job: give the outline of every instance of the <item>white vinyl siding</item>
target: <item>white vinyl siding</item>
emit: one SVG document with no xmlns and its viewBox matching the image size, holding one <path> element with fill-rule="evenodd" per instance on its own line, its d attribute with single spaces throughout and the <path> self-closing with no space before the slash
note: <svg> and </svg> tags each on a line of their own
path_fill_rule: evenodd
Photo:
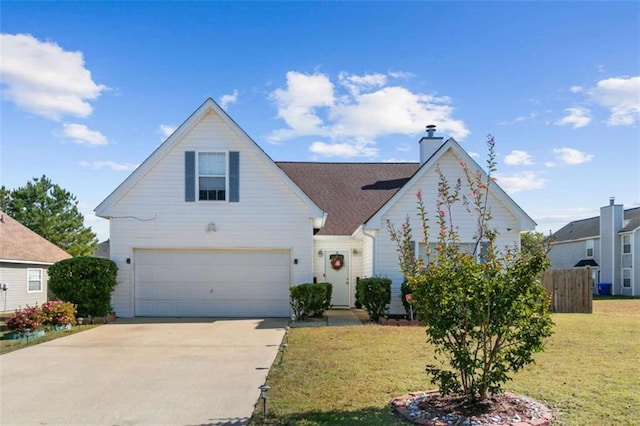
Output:
<svg viewBox="0 0 640 426">
<path fill-rule="evenodd" d="M 39 268 L 37 269 L 27 269 L 27 290 L 29 293 L 38 292 L 43 292 L 43 270 Z"/>
<path fill-rule="evenodd" d="M 213 250 L 266 249 L 289 250 L 292 259 L 298 259 L 298 263 L 291 266 L 291 284 L 312 282 L 313 226 L 308 204 L 299 197 L 257 152 L 259 148 L 245 141 L 232 131 L 220 117 L 212 112 L 205 116 L 153 167 L 110 208 L 111 259 L 118 265 L 118 283 L 112 297 L 112 304 L 118 316 L 129 317 L 134 316 L 134 262 L 127 264 L 126 258 L 134 260 L 134 249 L 209 249 Z M 184 151 L 207 152 L 223 152 L 238 151 L 242 160 L 242 172 L 239 177 L 242 192 L 241 203 L 184 202 Z M 215 225 L 216 232 L 206 232 L 211 222 Z"/>
<path fill-rule="evenodd" d="M 434 171 L 434 167 L 426 172 L 415 185 L 407 189 L 406 193 L 388 210 L 382 219 L 383 226 L 376 237 L 378 243 L 376 253 L 376 275 L 392 278 L 392 301 L 390 309 L 390 313 L 405 313 L 400 298 L 400 286 L 404 279 L 399 268 L 395 243 L 390 240 L 385 224 L 388 219 L 398 227 L 404 222 L 409 215 L 416 240 L 422 239 L 421 227 L 416 216 L 417 208 L 416 192 L 421 191 L 430 225 L 430 242 L 434 242 L 437 238 L 438 231 L 437 226 L 436 209 L 438 174 Z M 493 218 L 489 225 L 500 232 L 495 244 L 499 248 L 519 246 L 520 234 L 520 219 L 495 196 L 490 194 L 488 202 Z M 476 219 L 469 213 L 461 202 L 453 207 L 454 224 L 457 228 L 461 241 L 473 241 L 477 227 Z M 464 173 L 456 156 L 450 151 L 442 156 L 438 164 L 450 183 L 454 183 L 459 176 L 465 182 Z"/>
<path fill-rule="evenodd" d="M 0 263 L 0 271 L 1 283 L 7 285 L 7 290 L 0 293 L 0 311 L 13 313 L 16 309 L 20 309 L 29 306 L 41 305 L 47 301 L 47 284 L 48 276 L 46 266 L 27 264 Z M 32 292 L 28 291 L 29 283 L 27 269 L 42 269 L 42 291 Z"/>
</svg>

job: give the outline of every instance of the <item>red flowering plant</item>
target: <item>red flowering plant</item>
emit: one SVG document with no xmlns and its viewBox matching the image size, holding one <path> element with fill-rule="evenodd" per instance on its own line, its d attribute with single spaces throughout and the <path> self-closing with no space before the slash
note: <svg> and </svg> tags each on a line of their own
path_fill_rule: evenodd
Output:
<svg viewBox="0 0 640 426">
<path fill-rule="evenodd" d="M 76 306 L 70 302 L 54 301 L 48 301 L 42 305 L 42 310 L 44 317 L 44 324 L 51 327 L 60 326 L 75 325 L 76 323 L 75 317 L 76 311 Z"/>
<path fill-rule="evenodd" d="M 12 317 L 8 319 L 6 325 L 8 329 L 20 333 L 36 332 L 44 326 L 44 315 L 40 307 L 36 306 L 31 307 L 27 306 L 26 308 L 17 310 Z"/>
</svg>

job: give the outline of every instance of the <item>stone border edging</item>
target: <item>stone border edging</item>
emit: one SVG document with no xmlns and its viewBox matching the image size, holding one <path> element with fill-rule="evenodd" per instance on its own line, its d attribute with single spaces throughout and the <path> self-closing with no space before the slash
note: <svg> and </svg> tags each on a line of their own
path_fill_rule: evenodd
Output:
<svg viewBox="0 0 640 426">
<path fill-rule="evenodd" d="M 413 392 L 400 396 L 394 398 L 391 402 L 391 406 L 396 413 L 405 420 L 411 423 L 427 426 L 441 426 L 453 424 L 459 423 L 450 423 L 437 418 L 433 420 L 425 417 L 418 417 L 415 413 L 420 411 L 417 408 L 417 400 L 421 400 L 432 395 L 438 395 L 441 393 L 437 390 L 429 390 L 431 391 Z M 498 424 L 499 423 L 487 423 L 493 426 L 550 426 L 552 421 L 553 415 L 550 409 L 537 401 L 531 400 L 540 406 L 544 408 L 541 417 L 533 420 L 523 420 Z M 510 393 L 506 393 L 506 395 L 517 395 Z"/>
</svg>

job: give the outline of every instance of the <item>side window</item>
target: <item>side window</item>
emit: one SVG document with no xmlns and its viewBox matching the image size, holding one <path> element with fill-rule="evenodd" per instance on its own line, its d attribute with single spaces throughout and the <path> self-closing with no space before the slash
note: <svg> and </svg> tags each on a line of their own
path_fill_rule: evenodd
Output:
<svg viewBox="0 0 640 426">
<path fill-rule="evenodd" d="M 586 257 L 588 258 L 592 258 L 594 255 L 594 240 L 592 239 L 586 241 Z"/>
<path fill-rule="evenodd" d="M 31 293 L 32 292 L 43 292 L 43 269 L 27 269 L 27 291 Z"/>
<path fill-rule="evenodd" d="M 625 254 L 630 254 L 631 252 L 631 236 L 629 235 L 623 235 L 622 240 L 622 253 Z"/>
</svg>

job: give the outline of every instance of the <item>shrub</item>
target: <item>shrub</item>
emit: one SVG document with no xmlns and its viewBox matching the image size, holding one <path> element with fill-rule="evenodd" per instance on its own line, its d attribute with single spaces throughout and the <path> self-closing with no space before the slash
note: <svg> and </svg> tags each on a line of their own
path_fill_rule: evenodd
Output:
<svg viewBox="0 0 640 426">
<path fill-rule="evenodd" d="M 45 317 L 40 307 L 36 306 L 31 307 L 27 306 L 26 308 L 20 310 L 16 310 L 13 316 L 7 320 L 6 325 L 9 330 L 15 331 L 21 333 L 38 331 L 43 325 Z"/>
<path fill-rule="evenodd" d="M 388 221 L 387 227 L 398 248 L 400 267 L 407 278 L 415 303 L 423 316 L 422 321 L 426 324 L 427 341 L 435 346 L 437 364 L 429 364 L 426 369 L 443 394 L 460 394 L 470 400 L 487 399 L 489 395 L 500 392 L 502 384 L 509 380 L 511 375 L 533 361 L 533 353 L 541 351 L 545 339 L 553 333 L 548 296 L 536 278 L 550 264 L 545 252 L 524 253 L 506 249 L 502 252 L 496 248 L 497 230 L 488 226 L 492 217 L 488 205 L 489 189 L 493 182 L 491 175 L 495 168 L 494 138 L 489 137 L 488 172 L 485 179 L 480 171 L 474 173 L 462 162 L 468 193 L 462 196 L 463 183 L 460 178 L 452 188 L 440 169 L 435 169 L 439 176 L 436 218 L 438 229 L 436 249 L 431 253 L 429 244 L 425 244 L 426 258 L 433 261 L 424 265 L 421 259 L 416 257 L 407 241 L 414 241 L 408 217 L 399 231 Z M 476 222 L 475 249 L 469 254 L 460 248 L 460 236 L 452 216 L 454 205 L 461 201 Z M 419 190 L 417 210 L 423 233 L 423 241 L 429 242 L 429 228 L 422 196 Z"/>
<path fill-rule="evenodd" d="M 357 282 L 356 289 L 356 297 L 360 302 L 369 315 L 372 320 L 377 321 L 379 317 L 383 315 L 387 312 L 389 304 L 391 300 L 391 279 L 382 277 L 375 277 L 371 278 L 362 278 Z"/>
<path fill-rule="evenodd" d="M 317 283 L 313 284 L 307 283 L 296 285 L 290 287 L 290 303 L 296 317 L 300 320 L 305 320 L 310 317 L 321 317 L 327 309 L 331 307 L 332 287 L 332 283 Z"/>
<path fill-rule="evenodd" d="M 111 310 L 111 295 L 116 284 L 117 266 L 112 260 L 89 257 L 76 257 L 58 262 L 49 268 L 49 287 L 58 299 L 76 304 L 78 315 L 82 317 L 89 316 L 106 316 Z"/>
<path fill-rule="evenodd" d="M 407 315 L 413 315 L 413 319 L 419 319 L 419 312 L 417 308 L 416 304 L 414 300 L 411 301 L 411 305 L 407 300 L 407 295 L 410 294 L 413 296 L 413 291 L 409 284 L 406 278 L 401 285 L 401 299 Z"/>
<path fill-rule="evenodd" d="M 44 325 L 55 326 L 75 325 L 76 323 L 75 315 L 76 311 L 76 307 L 70 302 L 54 301 L 48 301 L 42 305 L 42 310 L 44 317 Z"/>
</svg>

